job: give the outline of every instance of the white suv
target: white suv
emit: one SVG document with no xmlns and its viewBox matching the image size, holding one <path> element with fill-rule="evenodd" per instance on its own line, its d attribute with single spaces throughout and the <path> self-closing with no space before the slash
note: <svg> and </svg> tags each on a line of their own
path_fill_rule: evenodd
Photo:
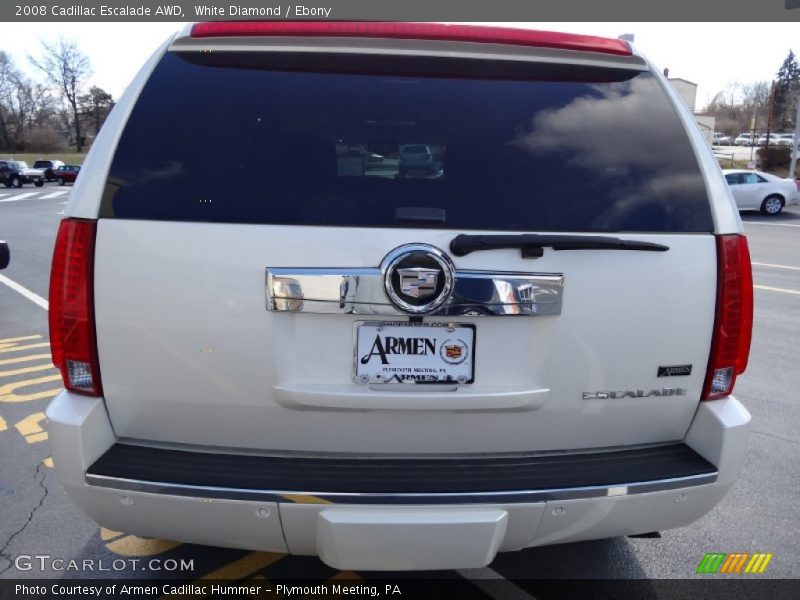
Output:
<svg viewBox="0 0 800 600">
<path fill-rule="evenodd" d="M 47 411 L 57 473 L 73 501 L 104 527 L 146 536 L 213 545 L 312 555 L 339 569 L 426 569 L 480 567 L 502 550 L 679 528 L 709 512 L 735 483 L 745 458 L 749 413 L 730 393 L 747 363 L 752 319 L 752 284 L 746 239 L 725 180 L 693 118 L 662 74 L 624 41 L 522 30 L 432 24 L 227 22 L 195 24 L 163 46 L 128 87 L 94 143 L 57 235 L 50 294 L 51 345 L 66 386 Z M 403 146 L 411 142 L 434 151 L 441 174 L 396 176 Z M 381 153 L 381 169 L 339 169 L 344 143 Z"/>
</svg>

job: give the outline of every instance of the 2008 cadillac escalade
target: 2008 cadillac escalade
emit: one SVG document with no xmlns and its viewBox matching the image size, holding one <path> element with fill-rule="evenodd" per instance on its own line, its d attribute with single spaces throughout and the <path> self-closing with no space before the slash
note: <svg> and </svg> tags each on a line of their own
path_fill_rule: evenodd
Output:
<svg viewBox="0 0 800 600">
<path fill-rule="evenodd" d="M 659 71 L 625 41 L 547 32 L 454 25 L 391 23 L 230 22 L 194 24 L 166 43 L 143 67 L 109 117 L 88 156 L 58 232 L 50 292 L 51 345 L 66 386 L 47 411 L 57 475 L 76 504 L 105 527 L 148 536 L 221 546 L 315 555 L 341 569 L 429 569 L 483 566 L 502 550 L 683 527 L 710 511 L 733 485 L 743 465 L 750 414 L 730 393 L 747 363 L 752 319 L 752 285 L 747 244 L 725 180 L 691 115 Z M 435 168 L 401 165 L 402 148 L 425 146 Z"/>
</svg>

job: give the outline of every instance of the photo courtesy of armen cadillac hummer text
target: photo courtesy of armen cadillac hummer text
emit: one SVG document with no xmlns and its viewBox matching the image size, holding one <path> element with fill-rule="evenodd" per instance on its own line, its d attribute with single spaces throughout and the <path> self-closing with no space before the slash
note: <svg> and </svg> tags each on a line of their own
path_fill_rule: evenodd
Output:
<svg viewBox="0 0 800 600">
<path fill-rule="evenodd" d="M 748 247 L 726 180 L 687 108 L 659 70 L 626 40 L 469 25 L 242 20 L 194 23 L 164 43 L 128 86 L 91 147 L 61 220 L 51 270 L 49 315 L 52 355 L 66 386 L 46 411 L 56 473 L 74 503 L 105 528 L 139 536 L 225 547 L 314 556 L 340 570 L 478 569 L 503 552 L 544 545 L 645 533 L 686 526 L 711 511 L 735 484 L 745 460 L 750 415 L 732 391 L 749 358 L 754 289 Z"/>
</svg>

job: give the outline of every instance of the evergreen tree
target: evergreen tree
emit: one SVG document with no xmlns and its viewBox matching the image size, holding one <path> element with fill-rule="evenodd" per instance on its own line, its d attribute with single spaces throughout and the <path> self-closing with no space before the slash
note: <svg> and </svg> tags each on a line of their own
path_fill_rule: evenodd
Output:
<svg viewBox="0 0 800 600">
<path fill-rule="evenodd" d="M 800 65 L 795 54 L 791 50 L 778 71 L 777 75 L 773 113 L 775 126 L 775 130 L 790 131 L 794 130 L 797 101 L 800 96 Z"/>
</svg>

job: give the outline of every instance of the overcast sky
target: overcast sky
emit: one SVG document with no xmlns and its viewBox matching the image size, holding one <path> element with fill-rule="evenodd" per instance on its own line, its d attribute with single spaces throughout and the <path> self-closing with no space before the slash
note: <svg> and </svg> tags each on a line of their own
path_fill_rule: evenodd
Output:
<svg viewBox="0 0 800 600">
<path fill-rule="evenodd" d="M 797 55 L 800 50 L 800 26 L 795 23 L 508 23 L 504 25 L 616 37 L 623 33 L 635 33 L 635 44 L 661 69 L 668 67 L 671 76 L 686 79 L 699 85 L 697 103 L 700 109 L 717 93 L 732 83 L 747 83 L 772 80 L 791 48 Z M 10 53 L 17 65 L 33 76 L 35 72 L 27 59 L 27 54 L 38 55 L 40 48 L 39 40 L 54 41 L 61 35 L 77 41 L 81 50 L 89 56 L 94 73 L 91 82 L 118 97 L 150 54 L 171 34 L 185 26 L 179 23 L 1 23 L 0 49 Z"/>
</svg>

